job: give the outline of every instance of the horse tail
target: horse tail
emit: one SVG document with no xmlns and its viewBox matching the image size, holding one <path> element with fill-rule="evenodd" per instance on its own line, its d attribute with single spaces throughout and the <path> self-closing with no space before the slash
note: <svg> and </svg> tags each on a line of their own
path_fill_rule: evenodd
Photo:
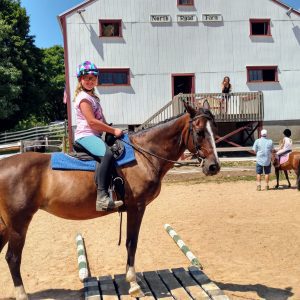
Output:
<svg viewBox="0 0 300 300">
<path fill-rule="evenodd" d="M 0 254 L 2 250 L 6 244 L 8 240 L 8 229 L 1 216 L 0 214 Z"/>
</svg>

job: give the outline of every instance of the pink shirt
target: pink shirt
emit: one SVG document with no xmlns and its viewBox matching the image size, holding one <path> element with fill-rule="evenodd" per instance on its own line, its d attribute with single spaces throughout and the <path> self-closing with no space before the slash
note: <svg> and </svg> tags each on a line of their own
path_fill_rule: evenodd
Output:
<svg viewBox="0 0 300 300">
<path fill-rule="evenodd" d="M 97 135 L 97 136 L 103 132 L 94 131 L 89 125 L 86 119 L 82 113 L 80 108 L 80 104 L 82 100 L 86 100 L 90 102 L 96 119 L 97 119 L 104 122 L 104 118 L 102 108 L 99 102 L 99 98 L 94 97 L 83 91 L 81 91 L 77 96 L 75 100 L 75 108 L 77 120 L 77 125 L 75 133 L 75 140 L 79 139 L 80 138 L 93 135 Z"/>
</svg>

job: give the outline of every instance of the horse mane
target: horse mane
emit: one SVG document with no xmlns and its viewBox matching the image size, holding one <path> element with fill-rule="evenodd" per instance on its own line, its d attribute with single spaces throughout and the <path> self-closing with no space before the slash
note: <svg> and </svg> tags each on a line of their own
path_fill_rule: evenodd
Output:
<svg viewBox="0 0 300 300">
<path fill-rule="evenodd" d="M 130 132 L 129 134 L 130 136 L 134 136 L 143 135 L 148 132 L 148 131 L 158 127 L 176 119 L 177 119 L 186 113 L 187 112 L 184 112 L 177 115 L 159 122 L 153 126 L 141 129 L 136 132 Z M 201 107 L 201 108 L 198 109 L 195 116 L 200 115 L 202 114 L 207 116 L 207 117 L 213 121 L 214 125 L 216 125 L 214 116 L 209 109 L 206 109 Z"/>
<path fill-rule="evenodd" d="M 148 131 L 158 127 L 166 123 L 174 120 L 180 117 L 186 113 L 184 112 L 170 118 L 166 119 L 162 121 L 161 121 L 153 126 L 141 129 L 136 132 L 130 132 L 129 134 L 130 136 L 134 136 L 143 135 L 148 132 Z"/>
</svg>

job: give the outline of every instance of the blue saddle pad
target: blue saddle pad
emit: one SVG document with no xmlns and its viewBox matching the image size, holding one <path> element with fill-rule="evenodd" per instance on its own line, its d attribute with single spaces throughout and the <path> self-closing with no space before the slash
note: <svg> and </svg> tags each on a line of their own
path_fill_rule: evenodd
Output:
<svg viewBox="0 0 300 300">
<path fill-rule="evenodd" d="M 61 152 L 55 152 L 51 154 L 51 165 L 52 169 L 59 170 L 77 170 L 94 171 L 96 166 L 96 161 L 92 160 L 93 161 L 83 161 L 70 156 Z M 134 149 L 126 143 L 131 143 L 130 142 L 129 138 L 127 133 L 120 139 L 123 141 L 128 142 L 124 143 L 124 151 L 122 155 L 118 159 L 116 162 L 116 166 L 122 166 L 131 162 L 135 161 Z"/>
</svg>

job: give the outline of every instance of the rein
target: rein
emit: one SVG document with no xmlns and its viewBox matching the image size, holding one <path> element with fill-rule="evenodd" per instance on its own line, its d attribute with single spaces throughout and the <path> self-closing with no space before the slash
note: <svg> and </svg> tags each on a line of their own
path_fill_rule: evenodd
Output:
<svg viewBox="0 0 300 300">
<path fill-rule="evenodd" d="M 196 142 L 192 124 L 195 120 L 201 117 L 205 117 L 208 120 L 212 120 L 209 116 L 205 114 L 201 114 L 189 120 L 189 128 L 186 143 L 187 146 L 189 139 L 189 138 L 192 133 L 193 143 L 194 147 L 196 151 L 194 154 L 195 154 L 198 160 L 200 165 L 198 166 L 202 167 L 204 160 L 204 159 L 200 153 L 201 149 L 200 145 Z M 141 153 L 142 152 L 146 153 L 161 160 L 163 160 L 171 163 L 175 163 L 183 166 L 188 164 L 177 161 L 171 160 L 160 156 L 147 150 L 140 146 L 136 145 L 133 144 L 126 141 L 122 141 L 125 143 L 131 146 L 136 150 Z"/>
</svg>

